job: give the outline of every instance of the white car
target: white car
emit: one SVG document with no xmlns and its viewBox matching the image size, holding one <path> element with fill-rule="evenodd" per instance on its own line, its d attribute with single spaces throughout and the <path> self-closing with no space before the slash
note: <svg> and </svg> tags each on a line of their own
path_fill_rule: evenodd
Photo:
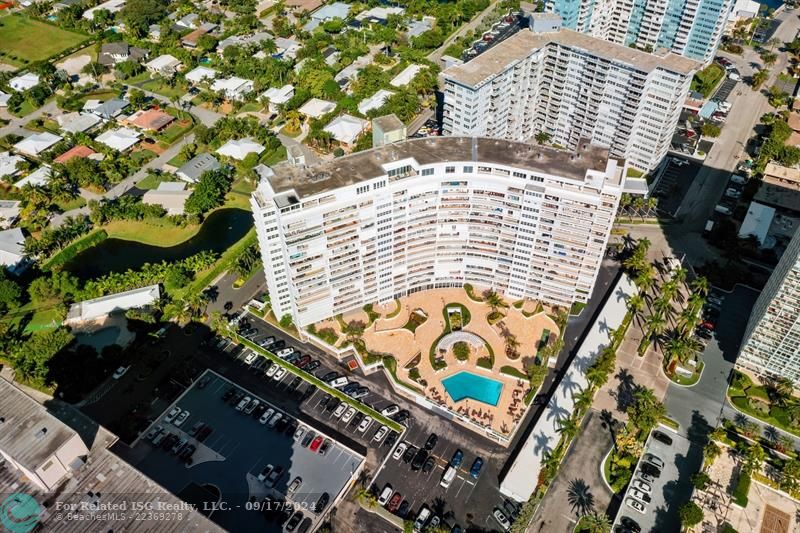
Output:
<svg viewBox="0 0 800 533">
<path fill-rule="evenodd" d="M 509 531 L 511 527 L 511 524 L 504 512 L 498 508 L 494 508 L 492 515 L 504 531 Z"/>
<path fill-rule="evenodd" d="M 645 504 L 650 503 L 651 499 L 648 495 L 638 489 L 632 488 L 629 493 L 630 496 L 636 499 Z"/>
<path fill-rule="evenodd" d="M 358 431 L 362 433 L 364 433 L 371 425 L 373 421 L 372 417 L 366 416 L 361 422 L 358 427 Z"/>
<path fill-rule="evenodd" d="M 298 477 L 294 478 L 294 479 L 288 487 L 287 490 L 287 495 L 293 494 L 294 493 L 301 487 L 302 483 L 302 478 L 298 476 Z"/>
<path fill-rule="evenodd" d="M 120 379 L 129 370 L 130 366 L 130 365 L 126 366 L 120 366 L 112 375 L 113 379 Z"/>
<path fill-rule="evenodd" d="M 273 415 L 275 413 L 274 409 L 270 408 L 259 418 L 259 423 L 263 425 L 266 424 Z"/>
<path fill-rule="evenodd" d="M 305 433 L 305 428 L 301 426 L 302 427 L 298 427 L 296 431 L 294 432 L 293 439 L 295 442 L 299 442 L 302 438 Z"/>
<path fill-rule="evenodd" d="M 269 378 L 274 376 L 274 375 L 280 367 L 278 365 L 274 364 L 273 364 L 266 370 L 265 375 L 265 376 Z"/>
<path fill-rule="evenodd" d="M 400 411 L 400 407 L 398 405 L 394 404 L 382 409 L 381 412 L 382 415 L 387 417 L 392 416 L 396 414 Z"/>
<path fill-rule="evenodd" d="M 337 406 L 334 412 L 334 416 L 337 418 L 340 418 L 347 408 L 347 404 L 343 403 L 341 403 L 341 404 Z"/>
<path fill-rule="evenodd" d="M 349 407 L 345 413 L 343 415 L 341 420 L 346 423 L 347 423 L 352 419 L 355 414 L 356 410 L 354 407 Z"/>
<path fill-rule="evenodd" d="M 279 368 L 276 372 L 273 378 L 275 381 L 279 381 L 287 374 L 287 370 L 284 368 Z"/>
<path fill-rule="evenodd" d="M 238 411 L 242 411 L 251 401 L 251 399 L 249 396 L 245 396 L 237 405 L 235 409 Z"/>
<path fill-rule="evenodd" d="M 294 352 L 294 348 L 289 347 L 291 348 L 285 348 L 280 350 L 276 352 L 276 355 L 282 359 L 287 357 L 293 353 Z"/>
<path fill-rule="evenodd" d="M 650 494 L 652 492 L 652 488 L 650 484 L 641 479 L 636 479 L 632 481 L 632 487 L 641 491 L 646 494 Z"/>
<path fill-rule="evenodd" d="M 642 503 L 637 500 L 633 498 L 626 498 L 626 505 L 630 508 L 642 514 L 646 513 L 645 512 L 645 507 Z"/>
<path fill-rule="evenodd" d="M 654 465 L 660 469 L 664 469 L 664 461 L 660 458 L 652 454 L 648 453 L 643 456 L 643 461 L 648 462 Z"/>
<path fill-rule="evenodd" d="M 181 408 L 175 407 L 164 417 L 164 422 L 169 423 L 173 421 L 181 412 Z"/>
<path fill-rule="evenodd" d="M 190 416 L 190 412 L 187 410 L 185 411 L 184 411 L 178 416 L 174 422 L 175 426 L 179 427 L 184 423 L 185 423 L 189 416 Z"/>
<path fill-rule="evenodd" d="M 403 456 L 408 447 L 406 443 L 404 442 L 403 442 L 398 445 L 393 454 L 393 459 L 398 460 Z"/>
<path fill-rule="evenodd" d="M 245 357 L 244 362 L 249 365 L 250 365 L 257 359 L 258 355 L 258 354 L 254 352 L 251 352 Z"/>
<path fill-rule="evenodd" d="M 282 418 L 282 414 L 280 413 L 275 413 L 272 418 L 268 423 L 268 427 L 273 428 L 275 427 L 278 421 Z"/>
<path fill-rule="evenodd" d="M 394 493 L 394 491 L 391 485 L 387 483 L 381 493 L 378 499 L 378 505 L 382 507 L 386 505 L 386 504 Z"/>
<path fill-rule="evenodd" d="M 376 433 L 374 437 L 373 436 L 373 441 L 378 442 L 380 442 L 385 436 L 388 432 L 389 430 L 387 426 L 383 425 L 382 425 Z"/>
</svg>

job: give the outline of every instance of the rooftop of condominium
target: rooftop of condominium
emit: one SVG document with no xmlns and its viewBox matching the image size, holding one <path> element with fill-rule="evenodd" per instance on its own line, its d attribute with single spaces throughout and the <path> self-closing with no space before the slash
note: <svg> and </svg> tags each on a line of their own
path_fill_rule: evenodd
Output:
<svg viewBox="0 0 800 533">
<path fill-rule="evenodd" d="M 643 72 L 650 72 L 659 68 L 689 76 L 701 66 L 699 62 L 670 52 L 663 55 L 657 55 L 613 43 L 567 29 L 562 29 L 554 32 L 536 33 L 529 31 L 521 31 L 464 64 L 450 67 L 443 73 L 446 78 L 454 80 L 469 86 L 474 86 L 502 71 L 514 63 L 527 57 L 537 50 L 549 45 L 554 44 L 586 52 L 592 55 L 631 66 Z"/>
<path fill-rule="evenodd" d="M 581 142 L 576 152 L 499 139 L 447 136 L 413 139 L 380 147 L 339 158 L 311 167 L 297 167 L 286 164 L 274 168 L 274 173 L 265 177 L 276 194 L 292 190 L 302 198 L 347 186 L 385 175 L 384 165 L 410 158 L 422 166 L 439 163 L 458 162 L 492 163 L 585 182 L 588 169 L 606 173 L 609 156 L 608 149 Z M 620 184 L 623 165 L 619 163 L 613 177 L 614 183 Z M 258 192 L 255 197 L 260 201 Z"/>
</svg>

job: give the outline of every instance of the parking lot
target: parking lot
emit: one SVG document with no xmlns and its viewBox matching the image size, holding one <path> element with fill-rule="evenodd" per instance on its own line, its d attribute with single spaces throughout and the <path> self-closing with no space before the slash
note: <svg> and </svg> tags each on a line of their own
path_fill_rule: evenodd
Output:
<svg viewBox="0 0 800 533">
<path fill-rule="evenodd" d="M 730 95 L 735 89 L 738 83 L 737 81 L 726 77 L 722 83 L 718 87 L 716 91 L 712 97 L 712 99 L 717 101 L 722 102 L 726 101 Z"/>
<path fill-rule="evenodd" d="M 207 370 L 149 429 L 160 428 L 177 436 L 171 440 L 184 439 L 196 449 L 189 460 L 183 460 L 174 453 L 178 445 L 163 449 L 170 441 L 166 437 L 156 446 L 146 437 L 139 440 L 134 451 L 142 457 L 135 466 L 169 490 L 189 501 L 203 506 L 217 523 L 231 531 L 259 529 L 280 532 L 284 522 L 297 512 L 301 513 L 297 519 L 299 526 L 305 521 L 308 528 L 322 517 L 360 470 L 364 457 L 333 437 L 305 424 L 249 390 L 239 387 L 216 373 Z M 284 424 L 261 423 L 255 415 L 267 409 L 283 414 Z M 243 394 L 265 407 L 237 409 L 235 400 Z M 203 431 L 201 424 L 212 428 L 208 434 L 197 433 L 197 439 L 191 436 L 196 430 Z M 175 407 L 189 415 L 170 413 Z M 179 428 L 174 424 L 182 420 Z"/>
<path fill-rule="evenodd" d="M 653 192 L 654 196 L 658 197 L 659 201 L 658 206 L 659 211 L 675 216 L 677 211 L 697 174 L 702 165 L 696 162 L 685 159 L 670 157 L 666 167 L 661 174 Z"/>
<path fill-rule="evenodd" d="M 625 531 L 623 525 L 632 520 L 639 525 L 643 533 L 681 530 L 677 509 L 688 500 L 692 491 L 691 475 L 698 470 L 702 461 L 702 447 L 662 426 L 657 430 L 673 441 L 669 444 L 654 439 L 652 432 L 645 446 L 631 483 L 622 499 L 620 509 L 615 520 L 612 530 L 620 532 Z M 643 474 L 643 463 L 654 464 L 658 476 Z M 631 508 L 631 500 L 639 501 L 640 509 Z M 654 460 L 649 455 L 655 456 Z"/>
</svg>

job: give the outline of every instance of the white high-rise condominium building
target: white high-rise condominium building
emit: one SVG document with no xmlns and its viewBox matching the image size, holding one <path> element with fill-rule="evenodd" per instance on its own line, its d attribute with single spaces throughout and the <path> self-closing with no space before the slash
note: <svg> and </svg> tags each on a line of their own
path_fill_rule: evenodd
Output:
<svg viewBox="0 0 800 533">
<path fill-rule="evenodd" d="M 745 333 L 742 350 L 737 360 L 738 366 L 760 376 L 783 377 L 791 379 L 796 386 L 800 386 L 800 232 L 797 232 L 784 253 L 753 308 Z"/>
<path fill-rule="evenodd" d="M 660 57 L 569 30 L 560 30 L 542 33 L 522 31 L 466 63 L 448 68 L 440 75 L 444 91 L 444 131 L 451 135 L 475 135 L 530 142 L 538 133 L 549 133 L 549 142 L 572 149 L 584 138 L 597 145 L 609 147 L 611 156 L 626 159 L 630 165 L 644 171 L 653 169 L 667 153 L 694 73 L 700 64 L 696 61 L 670 53 Z"/>
<path fill-rule="evenodd" d="M 582 143 L 575 153 L 497 139 L 457 137 L 434 137 L 401 142 L 344 157 L 308 169 L 283 165 L 264 175 L 251 199 L 273 312 L 279 317 L 289 314 L 300 327 L 375 302 L 385 302 L 421 290 L 474 284 L 495 289 L 514 299 L 529 297 L 568 307 L 574 301 L 585 302 L 591 294 L 620 197 L 626 164 L 608 156 L 608 150 Z"/>
<path fill-rule="evenodd" d="M 650 51 L 663 49 L 708 63 L 714 57 L 724 31 L 734 0 L 547 0 L 546 9 L 560 15 L 564 22 L 564 27 L 619 44 Z"/>
</svg>

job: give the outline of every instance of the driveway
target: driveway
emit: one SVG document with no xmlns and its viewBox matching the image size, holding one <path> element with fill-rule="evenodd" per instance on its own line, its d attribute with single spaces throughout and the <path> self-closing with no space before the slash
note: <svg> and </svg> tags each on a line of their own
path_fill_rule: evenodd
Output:
<svg viewBox="0 0 800 533">
<path fill-rule="evenodd" d="M 592 503 L 591 509 L 608 512 L 613 495 L 604 482 L 601 473 L 603 460 L 613 444 L 611 433 L 602 419 L 601 412 L 590 409 L 584 419 L 581 431 L 564 459 L 557 475 L 541 503 L 528 529 L 532 533 L 571 533 L 577 522 L 577 507 L 572 503 L 581 498 Z"/>
</svg>

